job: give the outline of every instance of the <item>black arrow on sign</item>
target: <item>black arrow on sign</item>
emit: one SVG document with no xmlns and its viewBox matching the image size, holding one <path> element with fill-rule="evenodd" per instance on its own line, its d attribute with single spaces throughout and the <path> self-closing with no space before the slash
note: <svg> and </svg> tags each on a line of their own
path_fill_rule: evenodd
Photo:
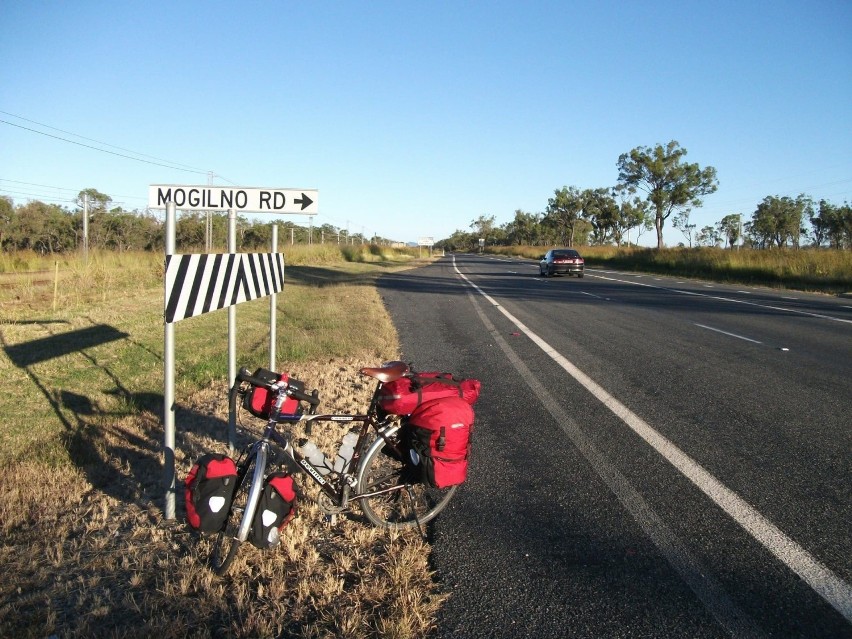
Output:
<svg viewBox="0 0 852 639">
<path fill-rule="evenodd" d="M 306 194 L 302 193 L 302 199 L 294 199 L 294 203 L 301 204 L 301 210 L 303 210 L 312 204 L 313 202 Z"/>
</svg>

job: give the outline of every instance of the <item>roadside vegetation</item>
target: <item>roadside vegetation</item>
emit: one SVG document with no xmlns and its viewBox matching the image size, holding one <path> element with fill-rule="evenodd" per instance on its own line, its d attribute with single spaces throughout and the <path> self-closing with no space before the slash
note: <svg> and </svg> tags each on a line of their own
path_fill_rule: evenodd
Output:
<svg viewBox="0 0 852 639">
<path fill-rule="evenodd" d="M 163 256 L 152 252 L 93 252 L 86 265 L 78 255 L 46 256 L 28 252 L 6 253 L 0 260 L 0 376 L 2 380 L 0 446 L 0 564 L 7 576 L 0 584 L 0 637 L 259 637 L 423 637 L 442 601 L 428 567 L 429 548 L 416 533 L 394 533 L 369 527 L 356 510 L 329 523 L 309 499 L 303 499 L 277 550 L 261 552 L 246 544 L 226 579 L 215 578 L 205 566 L 206 542 L 186 527 L 180 483 L 176 522 L 162 519 Z M 312 388 L 319 387 L 325 410 L 353 411 L 366 407 L 372 388 L 357 376 L 358 368 L 398 357 L 397 337 L 372 282 L 381 273 L 411 265 L 412 254 L 383 248 L 314 246 L 285 248 L 285 291 L 278 295 L 278 363 Z M 176 323 L 177 413 L 176 464 L 180 481 L 201 453 L 226 450 L 227 396 L 227 314 L 220 311 Z M 251 368 L 268 365 L 269 298 L 237 306 L 238 364 Z M 239 428 L 256 433 L 263 424 L 243 412 Z M 328 443 L 343 436 L 332 427 L 326 434 Z"/>
<path fill-rule="evenodd" d="M 751 249 L 729 250 L 708 247 L 692 248 L 653 249 L 632 247 L 595 246 L 591 247 L 578 247 L 588 266 L 619 269 L 701 279 L 835 294 L 852 292 L 852 251 L 823 249 L 787 249 L 761 250 Z M 521 257 L 537 260 L 551 247 L 531 246 L 494 246 L 486 248 L 489 253 Z"/>
</svg>

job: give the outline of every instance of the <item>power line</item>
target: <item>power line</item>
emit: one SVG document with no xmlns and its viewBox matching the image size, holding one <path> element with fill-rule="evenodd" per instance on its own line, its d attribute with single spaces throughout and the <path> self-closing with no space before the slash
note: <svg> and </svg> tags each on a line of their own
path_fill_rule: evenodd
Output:
<svg viewBox="0 0 852 639">
<path fill-rule="evenodd" d="M 63 133 L 104 146 L 127 152 L 141 157 L 145 157 L 167 163 L 176 167 L 184 167 L 185 170 L 191 170 L 201 173 L 205 173 L 209 172 L 198 168 L 142 153 L 83 136 L 78 134 L 42 123 L 11 113 L 0 110 L 1 113 L 42 127 Z M 75 143 L 75 142 L 68 140 L 70 142 Z"/>
<path fill-rule="evenodd" d="M 0 182 L 7 182 L 17 184 L 53 189 L 60 191 L 68 191 L 74 194 L 75 198 L 81 190 L 81 189 L 74 188 L 60 187 L 49 185 L 40 184 L 0 178 Z M 113 198 L 117 197 L 147 201 L 147 198 L 136 195 L 114 194 L 109 196 Z"/>
<path fill-rule="evenodd" d="M 103 149 L 71 140 L 16 124 L 0 119 L 0 123 L 2 123 L 52 138 L 80 146 L 116 156 L 170 169 L 199 174 L 207 175 L 208 171 L 203 171 L 184 168 L 143 159 Z"/>
</svg>

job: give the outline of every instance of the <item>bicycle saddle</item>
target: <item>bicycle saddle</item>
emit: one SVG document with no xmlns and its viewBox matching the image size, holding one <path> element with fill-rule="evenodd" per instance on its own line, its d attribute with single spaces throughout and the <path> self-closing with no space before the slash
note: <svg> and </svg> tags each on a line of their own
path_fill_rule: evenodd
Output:
<svg viewBox="0 0 852 639">
<path fill-rule="evenodd" d="M 405 363 L 400 361 L 386 362 L 380 367 L 373 368 L 367 367 L 359 369 L 361 374 L 375 378 L 383 383 L 387 383 L 399 379 L 409 372 L 409 366 Z"/>
</svg>

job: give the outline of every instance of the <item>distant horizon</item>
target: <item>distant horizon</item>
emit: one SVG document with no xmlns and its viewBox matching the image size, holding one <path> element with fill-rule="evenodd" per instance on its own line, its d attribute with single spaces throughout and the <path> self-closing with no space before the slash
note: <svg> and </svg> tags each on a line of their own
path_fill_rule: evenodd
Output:
<svg viewBox="0 0 852 639">
<path fill-rule="evenodd" d="M 495 216 L 498 226 L 512 221 L 515 210 L 542 214 L 555 189 L 614 187 L 618 156 L 635 148 L 677 141 L 688 151 L 687 162 L 716 167 L 720 188 L 691 213 L 698 229 L 736 212 L 748 219 L 765 196 L 806 196 L 840 205 L 852 200 L 852 37 L 852 2 L 724 2 L 711 5 L 665 1 L 647 5 L 591 1 L 475 4 L 387 2 L 236 7 L 220 1 L 176 4 L 156 1 L 143 5 L 5 3 L 0 26 L 0 193 L 20 203 L 29 199 L 68 204 L 80 190 L 93 187 L 127 210 L 142 210 L 151 184 L 242 186 L 318 190 L 317 222 L 410 243 L 422 236 L 446 238 L 481 216 Z M 668 220 L 663 238 L 669 246 L 682 240 Z M 209 34 L 221 34 L 225 24 L 228 35 L 207 44 Z"/>
</svg>

